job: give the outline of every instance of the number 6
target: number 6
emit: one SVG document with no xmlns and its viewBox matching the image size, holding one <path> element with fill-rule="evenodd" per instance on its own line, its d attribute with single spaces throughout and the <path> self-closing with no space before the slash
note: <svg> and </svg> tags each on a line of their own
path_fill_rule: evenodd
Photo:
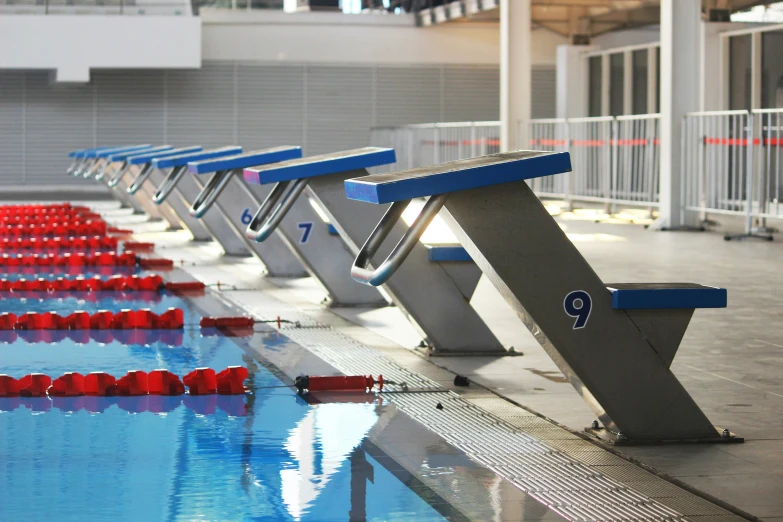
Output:
<svg viewBox="0 0 783 522">
<path fill-rule="evenodd" d="M 573 328 L 574 330 L 584 328 L 588 321 L 591 312 L 592 304 L 590 295 L 586 292 L 581 290 L 577 290 L 569 293 L 564 300 L 564 310 L 568 316 L 576 318 Z M 578 301 L 580 306 L 575 306 Z"/>
</svg>

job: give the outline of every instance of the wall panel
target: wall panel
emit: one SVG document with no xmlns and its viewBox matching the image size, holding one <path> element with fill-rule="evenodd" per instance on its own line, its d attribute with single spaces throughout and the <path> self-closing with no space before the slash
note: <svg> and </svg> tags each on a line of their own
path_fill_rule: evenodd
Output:
<svg viewBox="0 0 783 522">
<path fill-rule="evenodd" d="M 316 154 L 368 145 L 371 127 L 442 121 L 493 120 L 498 118 L 499 95 L 497 66 L 413 65 L 315 65 L 311 64 L 205 62 L 201 70 L 94 70 L 89 85 L 51 85 L 47 73 L 0 71 L 0 185 L 59 185 L 84 183 L 64 175 L 68 151 L 99 145 L 142 143 L 214 147 L 237 143 L 248 150 L 281 145 L 303 145 L 305 154 Z M 534 70 L 534 116 L 554 115 L 554 70 Z"/>
</svg>

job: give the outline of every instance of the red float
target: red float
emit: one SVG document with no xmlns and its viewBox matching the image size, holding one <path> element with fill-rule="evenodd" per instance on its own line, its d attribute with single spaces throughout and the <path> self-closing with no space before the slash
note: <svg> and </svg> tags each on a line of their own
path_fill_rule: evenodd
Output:
<svg viewBox="0 0 783 522">
<path fill-rule="evenodd" d="M 138 266 L 144 269 L 172 269 L 174 264 L 172 260 L 162 258 L 138 258 Z M 128 254 L 133 252 L 124 252 Z"/>
<path fill-rule="evenodd" d="M 103 236 L 107 234 L 107 228 L 106 223 L 101 221 L 88 220 L 83 222 L 75 222 L 71 224 L 58 223 L 57 221 L 47 222 L 35 225 L 12 225 L 0 223 L 0 236 L 22 237 L 37 236 L 91 236 L 98 235 Z"/>
<path fill-rule="evenodd" d="M 185 293 L 190 294 L 198 292 L 201 293 L 205 292 L 206 285 L 199 281 L 189 281 L 185 282 L 169 282 L 165 283 L 165 289 L 174 293 Z"/>
<path fill-rule="evenodd" d="M 85 391 L 85 395 L 92 396 L 111 396 L 115 394 L 116 384 L 116 379 L 109 374 L 102 372 L 92 372 L 85 377 L 84 381 Z"/>
<path fill-rule="evenodd" d="M 126 241 L 123 246 L 125 251 L 146 252 L 150 252 L 154 250 L 154 243 L 129 241 Z"/>
<path fill-rule="evenodd" d="M 172 396 L 184 394 L 185 390 L 184 384 L 182 383 L 177 375 L 164 369 L 154 370 L 148 374 L 149 392 L 150 395 L 165 395 Z"/>
<path fill-rule="evenodd" d="M 9 376 L 4 374 L 0 374 L 0 397 L 19 397 L 19 384 L 17 380 Z"/>
<path fill-rule="evenodd" d="M 214 370 L 210 368 L 198 368 L 184 376 L 183 381 L 188 388 L 191 395 L 198 395 L 217 394 L 217 383 L 216 374 Z"/>
<path fill-rule="evenodd" d="M 203 317 L 200 321 L 200 328 L 216 328 L 220 329 L 225 328 L 252 328 L 255 323 L 255 319 L 251 317 L 240 316 L 236 317 Z"/>
<path fill-rule="evenodd" d="M 117 380 L 115 394 L 121 396 L 130 396 L 147 395 L 149 392 L 148 373 L 140 370 L 131 370 L 124 376 Z"/>
<path fill-rule="evenodd" d="M 311 392 L 316 391 L 360 391 L 364 392 L 373 388 L 376 383 L 372 376 L 301 376 L 296 378 L 295 385 L 299 392 L 302 393 L 306 390 Z M 379 375 L 377 383 L 380 391 L 383 387 L 383 377 Z"/>
<path fill-rule="evenodd" d="M 38 373 L 32 373 L 25 376 L 18 380 L 19 391 L 19 395 L 23 397 L 45 397 L 48 389 L 51 385 L 52 381 L 50 377 L 44 374 Z"/>
<path fill-rule="evenodd" d="M 239 366 L 230 366 L 216 375 L 217 385 L 217 393 L 223 395 L 233 395 L 242 394 L 247 391 L 243 384 L 248 376 L 248 371 L 246 368 Z"/>
<path fill-rule="evenodd" d="M 177 308 L 171 308 L 159 315 L 147 309 L 137 310 L 123 310 L 115 314 L 109 311 L 99 311 L 93 314 L 82 311 L 75 312 L 68 316 L 63 317 L 54 312 L 30 312 L 17 316 L 12 313 L 6 313 L 0 314 L 0 330 L 78 330 L 95 329 L 99 330 L 112 329 L 124 330 L 129 329 L 161 329 L 168 330 L 184 328 L 184 314 L 182 310 Z"/>
<path fill-rule="evenodd" d="M 82 374 L 75 372 L 68 372 L 53 381 L 48 391 L 49 396 L 66 397 L 81 396 L 85 394 L 85 378 Z"/>
</svg>

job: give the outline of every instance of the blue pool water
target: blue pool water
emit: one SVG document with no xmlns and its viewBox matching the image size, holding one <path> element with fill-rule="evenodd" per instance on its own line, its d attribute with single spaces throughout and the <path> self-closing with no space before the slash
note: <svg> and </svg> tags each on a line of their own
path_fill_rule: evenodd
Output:
<svg viewBox="0 0 783 522">
<path fill-rule="evenodd" d="M 94 340 L 81 344 L 67 338 L 54 343 L 31 343 L 22 339 L 0 344 L 0 372 L 19 377 L 34 370 L 56 377 L 67 371 L 106 371 L 118 377 L 128 370 L 164 368 L 181 375 L 200 365 L 221 369 L 232 364 L 250 368 L 250 395 L 227 397 L 209 396 L 112 398 L 0 399 L 0 521 L 26 520 L 133 521 L 179 520 L 340 521 L 356 520 L 425 521 L 445 519 L 420 490 L 409 488 L 401 467 L 396 467 L 365 438 L 385 406 L 373 403 L 307 404 L 271 372 L 249 357 L 231 338 L 201 336 L 197 329 L 185 329 L 181 343 L 173 346 L 159 340 L 148 344 L 101 343 Z M 53 311 L 64 314 L 80 309 L 91 311 L 149 307 L 157 313 L 176 306 L 184 309 L 186 325 L 199 322 L 199 309 L 189 301 L 165 294 L 155 302 L 129 300 L 115 301 L 110 294 L 92 298 L 0 299 L 0 312 Z M 274 332 L 262 334 L 265 345 L 283 351 L 290 341 Z"/>
</svg>

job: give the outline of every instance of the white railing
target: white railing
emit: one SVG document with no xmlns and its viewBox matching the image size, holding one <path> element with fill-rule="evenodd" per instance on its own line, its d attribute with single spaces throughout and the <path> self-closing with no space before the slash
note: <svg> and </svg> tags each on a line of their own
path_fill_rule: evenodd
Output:
<svg viewBox="0 0 783 522">
<path fill-rule="evenodd" d="M 532 120 L 529 124 L 529 144 L 521 144 L 516 148 L 571 152 L 573 173 L 533 179 L 529 183 L 539 197 L 562 198 L 570 205 L 575 201 L 604 203 L 610 206 L 618 205 L 657 208 L 659 198 L 658 115 L 638 116 Z M 411 125 L 401 127 L 372 129 L 371 145 L 393 147 L 397 153 L 397 164 L 377 168 L 374 172 L 386 172 L 435 164 L 442 162 L 490 154 L 499 151 L 500 123 L 494 122 L 461 122 Z"/>
<path fill-rule="evenodd" d="M 783 109 L 764 109 L 751 111 L 723 111 L 688 113 L 683 121 L 683 169 L 684 173 L 682 189 L 684 210 L 698 211 L 704 214 L 730 214 L 745 216 L 745 233 L 751 235 L 765 227 L 765 218 L 783 218 L 780 200 L 783 195 L 783 172 L 781 168 L 781 155 L 783 119 Z"/>
<path fill-rule="evenodd" d="M 500 151 L 500 122 L 494 121 L 485 122 L 457 122 L 416 124 L 399 127 L 378 127 L 371 130 L 370 145 L 394 148 L 396 152 L 397 163 L 374 168 L 372 172 L 376 173 L 393 171 L 437 164 L 444 162 L 496 153 Z"/>
<path fill-rule="evenodd" d="M 0 15 L 12 14 L 25 15 L 120 15 L 131 16 L 135 15 L 164 16 L 192 16 L 192 9 L 190 1 L 180 0 L 0 0 Z"/>
</svg>

